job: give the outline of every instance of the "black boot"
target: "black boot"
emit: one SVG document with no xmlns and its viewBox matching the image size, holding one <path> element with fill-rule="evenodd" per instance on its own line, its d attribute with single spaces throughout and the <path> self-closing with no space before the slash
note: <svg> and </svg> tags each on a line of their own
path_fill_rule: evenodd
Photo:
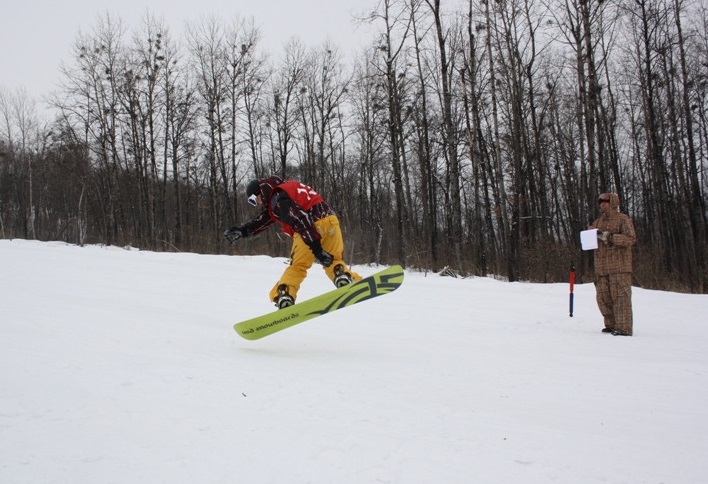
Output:
<svg viewBox="0 0 708 484">
<path fill-rule="evenodd" d="M 278 286 L 278 294 L 274 301 L 276 306 L 280 309 L 285 308 L 294 304 L 294 297 L 290 296 L 287 290 L 287 284 L 282 284 Z"/>
<path fill-rule="evenodd" d="M 334 269 L 335 278 L 334 279 L 334 283 L 337 288 L 339 288 L 349 284 L 353 281 L 350 273 L 343 270 L 343 266 L 339 263 Z"/>
</svg>

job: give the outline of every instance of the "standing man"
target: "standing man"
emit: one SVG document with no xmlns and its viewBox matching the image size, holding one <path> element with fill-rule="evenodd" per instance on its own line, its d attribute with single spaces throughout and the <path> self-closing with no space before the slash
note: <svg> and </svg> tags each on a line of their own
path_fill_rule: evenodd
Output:
<svg viewBox="0 0 708 484">
<path fill-rule="evenodd" d="M 260 213 L 251 221 L 241 226 L 233 227 L 225 231 L 224 236 L 229 242 L 233 243 L 240 238 L 255 235 L 265 230 L 273 223 L 279 223 L 283 231 L 293 239 L 290 264 L 268 295 L 279 309 L 294 304 L 300 286 L 312 264 L 316 261 L 323 266 L 326 274 L 337 288 L 361 279 L 357 273 L 351 272 L 343 260 L 344 244 L 338 218 L 324 199 L 310 187 L 299 182 L 291 180 L 285 181 L 277 175 L 266 179 L 250 181 L 246 190 L 249 204 L 255 207 L 261 207 Z"/>
<path fill-rule="evenodd" d="M 631 220 L 628 216 L 619 212 L 619 198 L 617 194 L 611 193 L 604 193 L 599 196 L 600 216 L 589 228 L 598 230 L 597 235 L 599 242 L 594 254 L 594 265 L 597 278 L 596 283 L 596 297 L 599 309 L 604 318 L 604 328 L 602 332 L 625 336 L 633 336 L 633 318 L 631 298 L 632 278 L 632 248 L 636 241 L 635 229 Z"/>
</svg>

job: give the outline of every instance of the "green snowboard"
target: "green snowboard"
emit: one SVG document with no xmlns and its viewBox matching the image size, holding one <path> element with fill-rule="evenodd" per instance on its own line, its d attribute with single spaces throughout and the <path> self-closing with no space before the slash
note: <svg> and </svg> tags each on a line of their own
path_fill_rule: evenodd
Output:
<svg viewBox="0 0 708 484">
<path fill-rule="evenodd" d="M 241 322 L 234 325 L 235 331 L 245 339 L 252 340 L 258 339 L 311 319 L 366 300 L 392 292 L 402 284 L 404 276 L 402 266 L 396 265 L 353 283 L 305 301 L 271 313 Z"/>
</svg>

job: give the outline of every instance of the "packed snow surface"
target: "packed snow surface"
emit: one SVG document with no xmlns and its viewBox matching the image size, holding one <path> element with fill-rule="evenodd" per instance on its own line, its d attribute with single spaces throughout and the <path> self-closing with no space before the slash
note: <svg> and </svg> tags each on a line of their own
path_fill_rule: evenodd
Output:
<svg viewBox="0 0 708 484">
<path fill-rule="evenodd" d="M 231 325 L 274 309 L 266 296 L 284 268 L 285 258 L 156 253 L 125 248 L 0 239 L 0 483 L 416 483 L 708 483 L 708 296 L 633 289 L 634 337 L 614 337 L 600 332 L 602 325 L 592 284 L 576 285 L 574 318 L 568 315 L 569 284 L 508 283 L 490 278 L 457 279 L 407 270 L 403 285 L 394 293 L 306 322 L 257 341 L 242 340 Z M 301 301 L 333 288 L 320 269 L 314 266 L 300 293 Z M 367 276 L 380 268 L 358 264 L 356 271 Z"/>
</svg>

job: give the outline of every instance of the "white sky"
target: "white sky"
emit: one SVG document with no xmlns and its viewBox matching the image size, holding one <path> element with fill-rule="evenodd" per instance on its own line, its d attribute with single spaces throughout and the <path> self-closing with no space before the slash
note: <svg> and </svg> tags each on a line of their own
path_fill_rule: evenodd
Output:
<svg viewBox="0 0 708 484">
<path fill-rule="evenodd" d="M 261 32 L 263 48 L 275 53 L 290 37 L 297 36 L 308 46 L 316 46 L 328 39 L 338 45 L 346 57 L 368 42 L 370 35 L 368 26 L 359 26 L 353 20 L 353 15 L 375 8 L 378 0 L 141 0 L 124 0 L 118 1 L 98 0 L 69 2 L 58 0 L 2 0 L 0 11 L 0 86 L 13 92 L 22 86 L 37 100 L 50 92 L 58 83 L 60 61 L 69 62 L 72 44 L 80 31 L 89 32 L 97 23 L 97 18 L 108 13 L 122 19 L 128 31 L 137 28 L 147 11 L 165 20 L 175 38 L 181 37 L 185 23 L 216 15 L 229 20 L 237 15 L 244 19 L 253 18 Z"/>
</svg>

